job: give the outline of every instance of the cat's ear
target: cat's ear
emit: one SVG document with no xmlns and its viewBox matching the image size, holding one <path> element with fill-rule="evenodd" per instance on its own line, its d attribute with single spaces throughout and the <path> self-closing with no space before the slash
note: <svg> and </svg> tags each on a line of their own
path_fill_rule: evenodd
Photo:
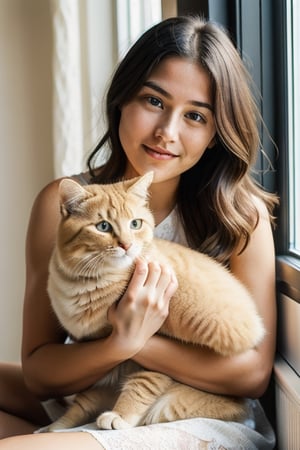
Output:
<svg viewBox="0 0 300 450">
<path fill-rule="evenodd" d="M 134 183 L 130 185 L 126 192 L 129 192 L 135 194 L 135 195 L 144 199 L 148 199 L 149 194 L 148 190 L 153 180 L 153 175 L 154 175 L 153 171 L 151 171 L 140 177 L 133 179 Z"/>
<path fill-rule="evenodd" d="M 73 180 L 69 179 L 63 179 L 59 185 L 59 196 L 60 200 L 61 212 L 64 217 L 72 213 L 77 209 L 81 202 L 93 195 L 85 189 L 80 184 Z"/>
</svg>

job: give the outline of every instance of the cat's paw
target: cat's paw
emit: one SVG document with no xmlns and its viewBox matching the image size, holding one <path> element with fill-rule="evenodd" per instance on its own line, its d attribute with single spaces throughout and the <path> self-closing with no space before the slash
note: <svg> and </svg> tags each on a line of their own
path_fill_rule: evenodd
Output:
<svg viewBox="0 0 300 450">
<path fill-rule="evenodd" d="M 118 414 L 112 411 L 108 411 L 103 413 L 98 417 L 96 422 L 99 429 L 104 429 L 108 430 L 113 429 L 117 430 L 120 429 L 125 429 L 132 428 L 133 426 L 120 417 Z"/>
<path fill-rule="evenodd" d="M 47 433 L 52 432 L 52 428 L 51 430 L 50 426 L 44 426 L 46 427 L 39 428 L 39 429 L 34 432 L 36 433 Z"/>
<path fill-rule="evenodd" d="M 65 424 L 58 421 L 55 421 L 49 425 L 41 428 L 36 432 L 41 433 L 47 433 L 54 432 L 60 430 L 62 430 L 68 428 L 68 426 L 65 426 Z M 72 427 L 70 424 L 70 428 L 72 428 Z"/>
<path fill-rule="evenodd" d="M 59 420 L 52 423 L 37 430 L 38 433 L 48 433 L 63 429 L 68 428 L 68 427 L 64 425 L 64 423 L 59 422 Z M 71 426 L 70 427 L 71 429 Z"/>
</svg>

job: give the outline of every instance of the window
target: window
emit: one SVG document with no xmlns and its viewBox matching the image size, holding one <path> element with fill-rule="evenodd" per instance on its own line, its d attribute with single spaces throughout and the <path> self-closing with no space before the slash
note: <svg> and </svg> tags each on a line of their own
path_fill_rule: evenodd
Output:
<svg viewBox="0 0 300 450">
<path fill-rule="evenodd" d="M 289 181 L 288 190 L 289 188 L 289 225 L 288 229 L 289 237 L 289 252 L 296 255 L 300 256 L 300 88 L 299 84 L 300 76 L 300 56 L 299 52 L 300 44 L 300 30 L 299 26 L 300 20 L 300 4 L 298 0 L 287 0 L 287 45 L 288 89 L 288 114 L 289 120 L 288 131 L 289 153 L 288 165 Z"/>
</svg>

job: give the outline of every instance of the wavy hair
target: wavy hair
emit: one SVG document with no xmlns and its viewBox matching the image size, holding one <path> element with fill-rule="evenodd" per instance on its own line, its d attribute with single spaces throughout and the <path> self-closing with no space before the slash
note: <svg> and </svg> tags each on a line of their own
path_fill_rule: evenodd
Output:
<svg viewBox="0 0 300 450">
<path fill-rule="evenodd" d="M 99 183 L 116 181 L 123 177 L 126 166 L 126 157 L 119 139 L 120 107 L 132 99 L 141 88 L 153 69 L 166 57 L 176 55 L 193 61 L 207 70 L 211 79 L 216 131 L 215 147 L 207 149 L 196 165 L 181 175 L 178 192 L 177 204 L 189 245 L 193 248 L 208 254 L 227 265 L 234 249 L 243 242 L 245 248 L 258 221 L 259 215 L 256 207 L 255 197 L 263 200 L 267 206 L 270 216 L 276 200 L 275 196 L 264 191 L 254 180 L 251 175 L 260 147 L 260 141 L 258 128 L 260 117 L 251 90 L 251 80 L 236 49 L 225 31 L 218 24 L 196 17 L 183 16 L 167 19 L 154 26 L 144 33 L 132 47 L 117 68 L 111 82 L 106 99 L 107 131 L 88 159 L 88 166 L 93 182 Z M 96 171 L 99 151 L 108 145 L 111 152 L 101 171 Z"/>
</svg>

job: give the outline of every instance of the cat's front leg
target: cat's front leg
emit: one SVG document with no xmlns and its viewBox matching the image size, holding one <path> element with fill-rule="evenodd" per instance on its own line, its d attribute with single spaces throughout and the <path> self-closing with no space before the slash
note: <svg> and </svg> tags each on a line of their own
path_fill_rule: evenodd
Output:
<svg viewBox="0 0 300 450">
<path fill-rule="evenodd" d="M 124 384 L 120 395 L 112 411 L 108 411 L 101 414 L 97 420 L 97 426 L 101 429 L 123 429 L 143 425 L 145 424 L 144 419 L 148 411 L 158 398 L 166 392 L 173 383 L 171 378 L 161 373 L 146 371 L 140 371 L 129 376 Z"/>
<path fill-rule="evenodd" d="M 41 431 L 46 432 L 50 432 L 62 429 L 67 429 L 79 426 L 91 422 L 95 421 L 100 412 L 112 407 L 115 402 L 117 395 L 113 387 L 96 385 L 95 386 L 76 395 L 74 402 L 61 417 Z"/>
</svg>

